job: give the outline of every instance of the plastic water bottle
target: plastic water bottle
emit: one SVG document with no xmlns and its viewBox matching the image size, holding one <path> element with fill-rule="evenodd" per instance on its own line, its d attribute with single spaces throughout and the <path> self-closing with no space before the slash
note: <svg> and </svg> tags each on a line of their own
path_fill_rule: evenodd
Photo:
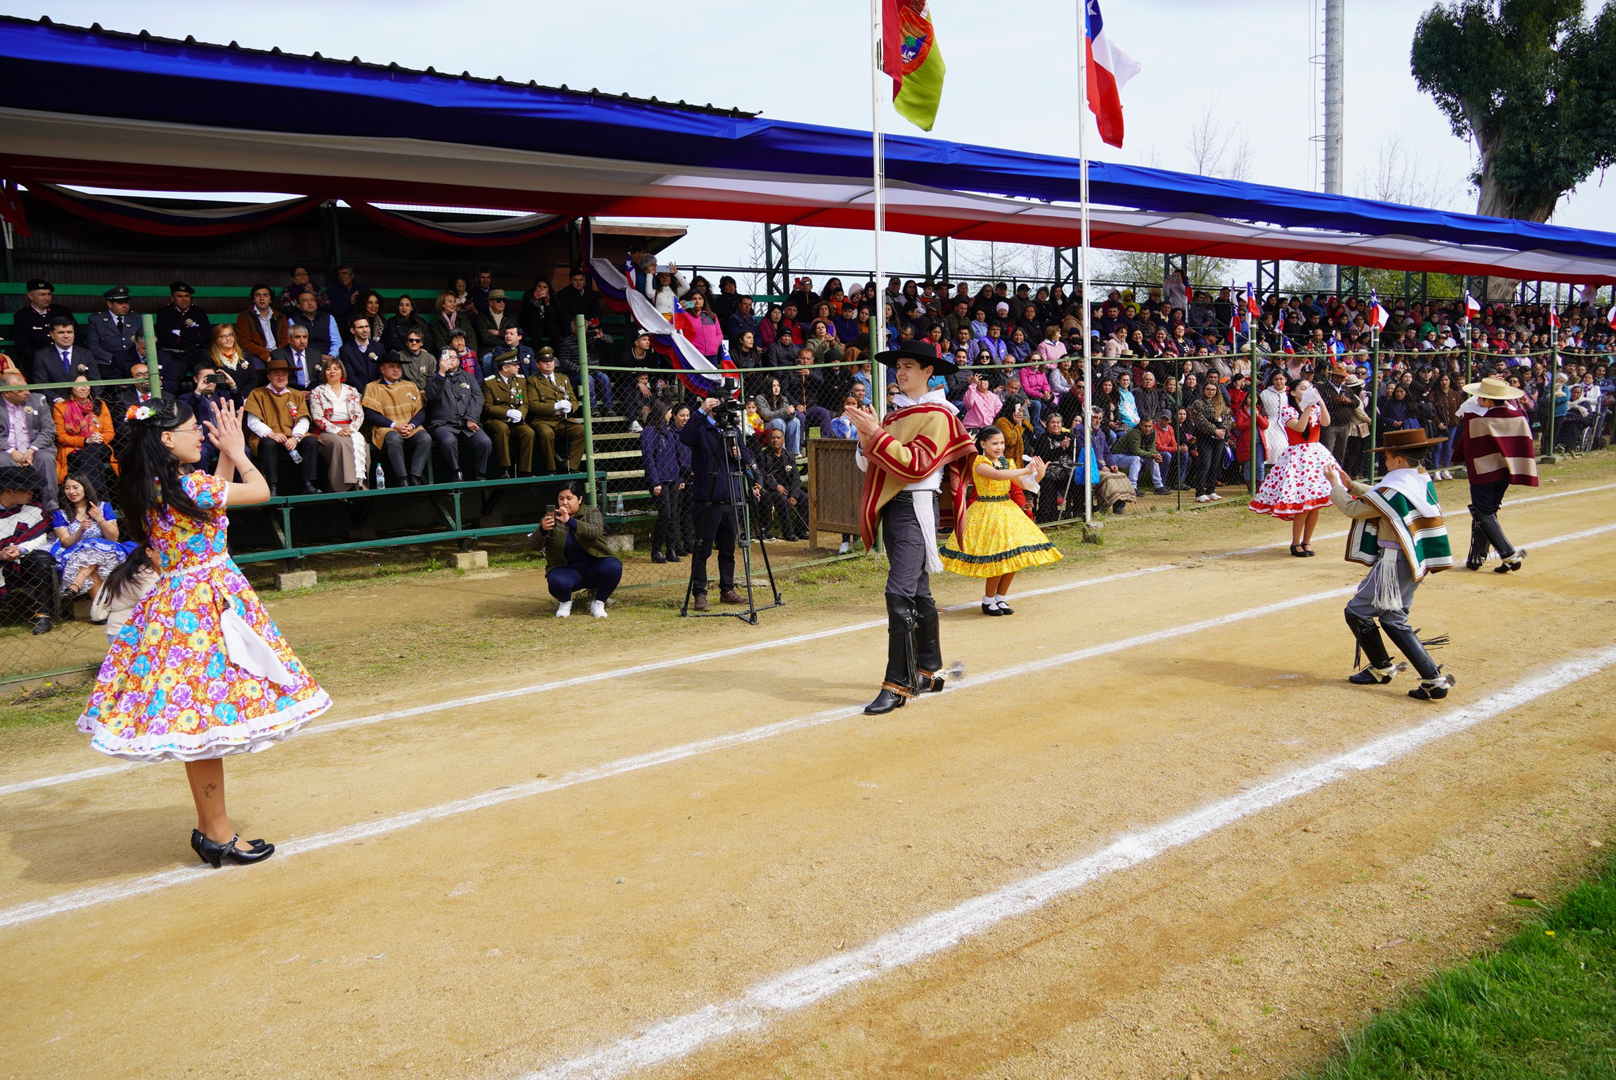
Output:
<svg viewBox="0 0 1616 1080">
<path fill-rule="evenodd" d="M 613 504 L 613 511 L 614 515 L 621 516 L 625 514 L 624 502 L 621 493 L 616 493 Z"/>
<path fill-rule="evenodd" d="M 385 474 L 383 468 L 378 464 L 375 469 L 374 478 L 374 490 L 381 490 L 385 488 Z"/>
<path fill-rule="evenodd" d="M 300 452 L 294 448 L 287 451 L 288 455 L 295 464 L 301 464 L 302 458 Z"/>
</svg>

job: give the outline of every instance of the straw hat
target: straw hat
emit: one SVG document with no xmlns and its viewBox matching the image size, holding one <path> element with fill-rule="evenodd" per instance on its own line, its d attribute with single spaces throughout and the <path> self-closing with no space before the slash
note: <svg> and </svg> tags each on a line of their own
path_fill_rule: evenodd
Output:
<svg viewBox="0 0 1616 1080">
<path fill-rule="evenodd" d="M 1383 445 L 1374 447 L 1372 452 L 1381 452 L 1386 451 L 1397 453 L 1433 446 L 1447 441 L 1444 437 L 1431 438 L 1426 436 L 1422 428 L 1400 429 L 1388 431 L 1383 434 Z"/>
<path fill-rule="evenodd" d="M 1508 400 L 1524 397 L 1525 390 L 1510 386 L 1507 382 L 1494 376 L 1483 377 L 1480 382 L 1462 386 L 1464 393 L 1473 397 L 1484 398 L 1492 400 Z"/>
</svg>

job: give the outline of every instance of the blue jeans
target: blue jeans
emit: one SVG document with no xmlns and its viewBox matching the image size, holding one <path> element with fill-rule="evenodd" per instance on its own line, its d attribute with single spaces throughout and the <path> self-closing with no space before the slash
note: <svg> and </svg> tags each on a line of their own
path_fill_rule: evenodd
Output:
<svg viewBox="0 0 1616 1080">
<path fill-rule="evenodd" d="M 1448 468 L 1452 463 L 1454 451 L 1461 432 L 1461 426 L 1457 423 L 1451 430 L 1445 442 L 1436 447 L 1435 466 L 1439 468 Z"/>
<path fill-rule="evenodd" d="M 1267 470 L 1267 466 L 1266 462 L 1259 461 L 1256 465 L 1257 471 L 1256 483 L 1260 486 L 1265 478 Z M 1243 465 L 1242 472 L 1242 476 L 1249 481 L 1251 477 L 1252 463 L 1249 461 Z"/>
<path fill-rule="evenodd" d="M 1154 489 L 1164 487 L 1160 462 L 1137 456 L 1118 454 L 1113 456 L 1116 463 L 1126 469 L 1130 484 L 1137 490 L 1139 477 L 1144 466 L 1148 460 Z"/>
</svg>

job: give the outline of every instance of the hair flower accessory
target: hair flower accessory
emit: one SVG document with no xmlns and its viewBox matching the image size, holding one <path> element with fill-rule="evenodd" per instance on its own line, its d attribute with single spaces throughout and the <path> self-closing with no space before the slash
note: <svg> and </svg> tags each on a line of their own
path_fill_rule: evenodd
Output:
<svg viewBox="0 0 1616 1080">
<path fill-rule="evenodd" d="M 143 403 L 130 406 L 126 412 L 126 421 L 145 421 L 150 419 L 155 415 L 155 411 L 150 404 Z"/>
</svg>

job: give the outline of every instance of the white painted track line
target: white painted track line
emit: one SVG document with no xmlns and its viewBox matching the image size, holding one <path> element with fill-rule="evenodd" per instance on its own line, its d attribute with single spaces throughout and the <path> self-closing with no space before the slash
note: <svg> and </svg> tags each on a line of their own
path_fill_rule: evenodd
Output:
<svg viewBox="0 0 1616 1080">
<path fill-rule="evenodd" d="M 613 1080 L 639 1070 L 677 1062 L 709 1044 L 763 1027 L 779 1017 L 810 1007 L 842 991 L 944 951 L 1007 920 L 1030 913 L 1097 880 L 1135 867 L 1241 820 L 1310 793 L 1350 774 L 1390 764 L 1422 747 L 1520 707 L 1616 664 L 1616 645 L 1559 664 L 1511 688 L 1440 715 L 1410 730 L 1376 739 L 1356 749 L 1254 787 L 1141 832 L 1124 835 L 1102 850 L 933 914 L 853 950 L 839 953 L 757 984 L 738 997 L 653 1024 L 641 1033 L 525 1075 L 524 1080 Z"/>
<path fill-rule="evenodd" d="M 519 800 L 746 745 L 861 715 L 863 705 L 851 705 L 620 759 L 552 778 L 530 781 L 277 844 L 277 859 L 269 866 L 281 866 L 287 858 Z M 972 691 L 976 688 L 1105 655 L 1122 652 L 1351 594 L 1355 585 L 1300 596 L 1120 640 L 1095 645 L 977 675 L 957 683 L 952 693 Z M 198 884 L 215 879 L 212 867 L 189 866 L 112 884 L 81 889 L 0 910 L 0 930 L 85 908 L 145 895 L 183 884 Z M 1529 546 L 1541 547 L 1612 532 L 1616 523 L 1537 542 Z"/>
<path fill-rule="evenodd" d="M 796 645 L 885 626 L 887 621 L 879 619 L 670 659 L 608 670 L 542 683 L 373 714 L 306 727 L 299 732 L 299 738 L 559 690 Z M 0 785 L 0 797 L 127 772 L 147 763 L 119 763 Z M 1173 562 L 1017 592 L 1019 598 L 1050 595 L 1183 568 L 1187 563 Z M 1508 502 L 1511 507 L 1547 500 L 1572 497 L 1616 489 L 1616 483 L 1540 495 Z M 1288 540 L 1204 556 L 1195 562 L 1222 561 L 1288 546 Z M 1319 541 L 1346 537 L 1346 530 L 1314 536 Z M 975 608 L 976 600 L 946 608 L 951 611 Z M 1468 510 L 1457 510 L 1449 518 L 1468 516 Z"/>
</svg>

